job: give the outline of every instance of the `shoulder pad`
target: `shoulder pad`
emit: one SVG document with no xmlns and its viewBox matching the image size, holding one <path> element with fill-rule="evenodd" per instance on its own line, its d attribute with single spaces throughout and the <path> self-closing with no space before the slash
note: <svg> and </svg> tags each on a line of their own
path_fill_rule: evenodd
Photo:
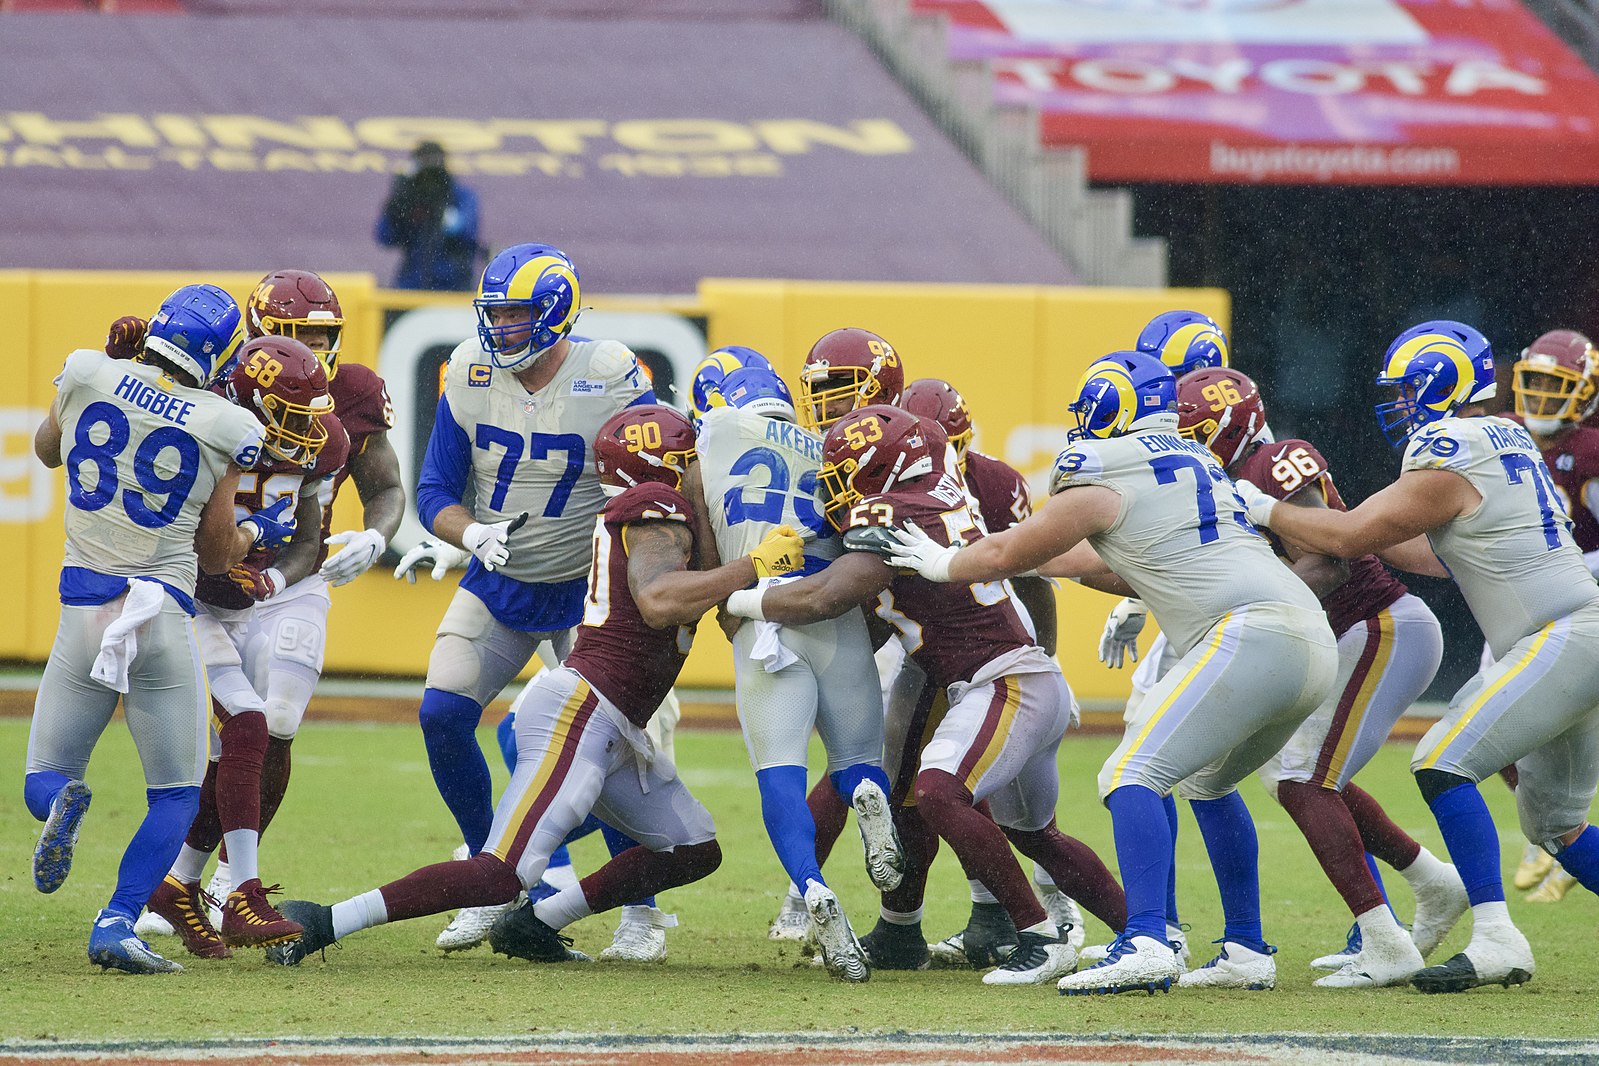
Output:
<svg viewBox="0 0 1599 1066">
<path fill-rule="evenodd" d="M 484 385 L 488 383 L 492 374 L 492 366 L 475 337 L 463 341 L 453 350 L 449 359 L 445 376 L 445 389 L 460 388 L 474 382 Z M 487 372 L 478 371 L 475 376 L 470 369 L 474 366 L 483 366 Z M 481 382 L 476 382 L 478 375 L 482 378 Z"/>
<path fill-rule="evenodd" d="M 590 373 L 594 376 L 606 379 L 620 378 L 634 371 L 638 365 L 637 357 L 626 345 L 614 340 L 594 341 L 595 346 L 590 357 Z"/>
<path fill-rule="evenodd" d="M 315 476 L 325 476 L 333 474 L 346 465 L 349 459 L 350 445 L 349 435 L 335 414 L 322 417 L 322 421 L 330 436 L 317 456 L 313 472 Z"/>
<path fill-rule="evenodd" d="M 691 515 L 689 502 L 680 492 L 666 485 L 647 483 L 634 486 L 608 501 L 603 513 L 606 523 L 613 525 L 641 521 L 675 521 L 688 523 Z"/>
<path fill-rule="evenodd" d="M 855 551 L 866 551 L 886 558 L 900 547 L 887 527 L 879 525 L 851 527 L 843 536 L 843 544 L 846 550 Z"/>
<path fill-rule="evenodd" d="M 1261 447 L 1247 460 L 1241 473 L 1268 494 L 1278 499 L 1286 499 L 1329 473 L 1329 467 L 1325 459 L 1312 443 L 1301 439 L 1288 439 Z"/>
<path fill-rule="evenodd" d="M 1088 479 L 1096 477 L 1103 471 L 1103 462 L 1089 441 L 1079 441 L 1059 453 L 1052 468 L 1049 483 L 1049 492 L 1052 496 L 1082 479 L 1082 483 L 1089 483 Z"/>
</svg>

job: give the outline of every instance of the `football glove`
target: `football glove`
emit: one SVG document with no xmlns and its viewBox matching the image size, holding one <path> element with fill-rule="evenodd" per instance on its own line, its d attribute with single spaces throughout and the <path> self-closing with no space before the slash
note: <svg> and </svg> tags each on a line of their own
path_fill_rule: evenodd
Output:
<svg viewBox="0 0 1599 1066">
<path fill-rule="evenodd" d="M 147 333 L 147 321 L 137 316 L 123 316 L 112 323 L 108 333 L 104 351 L 112 359 L 132 359 L 141 352 Z"/>
<path fill-rule="evenodd" d="M 416 583 L 416 571 L 423 566 L 430 566 L 432 580 L 441 581 L 448 569 L 464 567 L 472 554 L 441 539 L 428 537 L 403 555 L 393 575 L 397 580 L 403 576 L 411 584 Z"/>
<path fill-rule="evenodd" d="M 294 496 L 283 496 L 271 505 L 253 513 L 237 525 L 252 536 L 252 549 L 279 549 L 292 538 L 296 524 L 293 509 L 296 501 Z"/>
<path fill-rule="evenodd" d="M 339 586 L 354 580 L 372 566 L 387 548 L 386 537 L 374 530 L 368 529 L 360 531 L 350 530 L 328 536 L 324 543 L 330 547 L 342 545 L 344 549 L 327 558 L 320 570 L 321 575 L 330 585 Z"/>
<path fill-rule="evenodd" d="M 1098 647 L 1098 660 L 1113 669 L 1121 668 L 1125 658 L 1130 658 L 1133 663 L 1138 661 L 1137 639 L 1144 627 L 1147 619 L 1147 608 L 1140 599 L 1124 598 L 1115 605 L 1107 618 Z"/>
<path fill-rule="evenodd" d="M 1243 479 L 1235 482 L 1235 491 L 1244 503 L 1249 521 L 1256 526 L 1269 528 L 1271 524 L 1271 515 L 1279 501 L 1261 490 L 1249 480 Z"/>
<path fill-rule="evenodd" d="M 274 567 L 263 568 L 248 562 L 241 562 L 233 566 L 228 572 L 228 576 L 231 581 L 255 600 L 262 601 L 270 598 L 282 590 L 285 584 L 284 576 L 280 570 Z"/>
<path fill-rule="evenodd" d="M 788 575 L 802 569 L 805 563 L 803 538 L 791 527 L 784 525 L 774 529 L 751 551 L 750 556 L 758 578 Z"/>
<path fill-rule="evenodd" d="M 913 523 L 907 523 L 902 529 L 889 530 L 899 545 L 887 559 L 892 566 L 917 571 L 926 579 L 937 582 L 950 582 L 950 566 L 961 545 L 942 546 L 935 541 L 922 529 Z"/>
<path fill-rule="evenodd" d="M 514 519 L 488 524 L 474 522 L 467 527 L 462 536 L 462 545 L 477 558 L 487 570 L 493 571 L 508 561 L 510 553 L 507 545 L 508 537 L 526 522 L 529 513 L 524 511 Z"/>
</svg>

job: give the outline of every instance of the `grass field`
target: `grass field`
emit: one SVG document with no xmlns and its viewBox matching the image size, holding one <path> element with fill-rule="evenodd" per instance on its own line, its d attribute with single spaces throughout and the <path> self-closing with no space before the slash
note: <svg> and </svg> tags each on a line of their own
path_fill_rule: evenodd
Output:
<svg viewBox="0 0 1599 1066">
<path fill-rule="evenodd" d="M 120 853 L 144 807 L 137 762 L 125 730 L 116 722 L 98 749 L 88 778 L 96 793 L 69 882 L 53 897 L 36 894 L 28 870 L 37 827 L 19 801 L 27 722 L 0 719 L 0 765 L 9 784 L 0 811 L 0 1039 L 139 1039 L 285 1035 L 462 1036 L 571 1032 L 640 1033 L 935 1030 L 969 1032 L 1053 1031 L 1091 1033 L 1296 1032 L 1578 1037 L 1599 1033 L 1595 897 L 1579 889 L 1559 905 L 1510 904 L 1537 952 L 1538 974 L 1528 987 L 1428 998 L 1406 989 L 1339 994 L 1312 989 L 1307 960 L 1340 944 L 1349 918 L 1289 820 L 1251 781 L 1245 790 L 1260 833 L 1266 935 L 1279 946 L 1279 989 L 1265 993 L 1180 993 L 1099 999 L 1060 998 L 1052 988 L 994 989 L 967 972 L 878 973 L 867 986 L 842 986 L 764 935 L 786 883 L 764 837 L 753 780 L 737 733 L 681 731 L 677 748 L 685 779 L 715 815 L 726 859 L 717 875 L 662 900 L 683 922 L 670 936 L 670 961 L 644 969 L 618 964 L 538 968 L 479 950 L 445 958 L 431 946 L 443 917 L 368 930 L 294 971 L 267 966 L 256 952 L 218 963 L 189 959 L 172 939 L 157 942 L 189 967 L 178 977 L 139 979 L 92 969 L 84 952 L 89 922 L 110 891 Z M 312 723 L 297 742 L 294 786 L 263 848 L 263 872 L 294 896 L 333 902 L 445 857 L 459 839 L 427 772 L 420 735 L 414 727 Z M 1063 747 L 1060 822 L 1112 860 L 1109 818 L 1094 796 L 1092 779 L 1114 738 L 1072 736 Z M 1180 896 L 1199 960 L 1219 928 L 1219 905 L 1198 834 L 1186 814 L 1178 854 Z M 1361 778 L 1403 826 L 1440 854 L 1438 835 L 1405 770 L 1408 749 L 1390 744 Z M 860 932 L 871 927 L 876 910 L 851 826 L 826 870 Z M 935 940 L 964 924 L 966 884 L 946 848 L 932 873 L 924 932 Z M 608 944 L 615 916 L 595 916 L 567 930 L 591 954 Z M 1515 824 L 1509 795 L 1495 781 L 1483 789 L 1504 828 Z M 580 871 L 600 862 L 604 846 L 595 837 L 573 846 Z M 1402 918 L 1412 907 L 1403 880 L 1393 875 L 1388 884 Z M 1506 873 L 1519 855 L 1520 838 L 1505 830 Z M 1446 956 L 1465 942 L 1462 928 L 1441 949 Z M 1106 934 L 1091 921 L 1090 943 Z"/>
</svg>

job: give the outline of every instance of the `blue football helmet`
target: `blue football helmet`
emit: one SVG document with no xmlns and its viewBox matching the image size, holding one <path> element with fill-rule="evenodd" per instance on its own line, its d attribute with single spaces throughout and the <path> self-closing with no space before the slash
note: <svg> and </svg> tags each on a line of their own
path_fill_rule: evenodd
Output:
<svg viewBox="0 0 1599 1066">
<path fill-rule="evenodd" d="M 690 390 L 690 416 L 696 427 L 705 413 L 728 402 L 722 391 L 722 384 L 728 375 L 742 368 L 753 367 L 776 372 L 770 360 L 759 352 L 749 347 L 733 345 L 719 348 L 709 354 L 695 369 Z"/>
<path fill-rule="evenodd" d="M 515 245 L 497 254 L 484 269 L 474 304 L 479 320 L 478 333 L 482 348 L 496 368 L 518 371 L 570 333 L 579 313 L 580 290 L 576 268 L 566 254 L 549 245 L 529 243 Z M 491 318 L 491 309 L 522 306 L 529 310 L 530 321 L 496 325 Z"/>
<path fill-rule="evenodd" d="M 1384 358 L 1384 368 L 1375 381 L 1377 385 L 1398 388 L 1399 398 L 1374 405 L 1380 428 L 1391 444 L 1401 448 L 1417 428 L 1455 414 L 1462 406 L 1491 398 L 1497 389 L 1491 346 L 1485 336 L 1471 326 L 1448 320 L 1432 320 L 1407 329 L 1392 342 Z"/>
<path fill-rule="evenodd" d="M 797 415 L 790 390 L 781 377 L 768 366 L 747 365 L 726 375 L 720 385 L 720 394 L 728 405 L 796 423 Z"/>
<path fill-rule="evenodd" d="M 181 287 L 166 298 L 149 321 L 144 348 L 191 377 L 194 388 L 205 388 L 229 362 L 246 337 L 239 307 L 228 293 L 215 285 L 201 284 Z"/>
<path fill-rule="evenodd" d="M 1176 310 L 1162 313 L 1150 321 L 1139 334 L 1135 346 L 1138 351 L 1152 355 L 1161 360 L 1176 377 L 1200 368 L 1227 368 L 1230 361 L 1229 344 L 1224 331 L 1211 317 L 1195 311 Z"/>
<path fill-rule="evenodd" d="M 1176 378 L 1160 359 L 1147 353 L 1134 351 L 1119 351 L 1098 359 L 1088 367 L 1078 385 L 1078 398 L 1069 407 L 1078 424 L 1068 431 L 1068 441 L 1112 438 L 1143 429 L 1177 429 Z"/>
</svg>

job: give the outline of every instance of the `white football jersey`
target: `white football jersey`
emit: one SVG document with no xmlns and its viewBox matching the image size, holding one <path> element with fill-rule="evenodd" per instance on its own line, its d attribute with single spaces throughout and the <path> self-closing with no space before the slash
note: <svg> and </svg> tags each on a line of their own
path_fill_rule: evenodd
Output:
<svg viewBox="0 0 1599 1066">
<path fill-rule="evenodd" d="M 707 508 L 721 559 L 727 561 L 746 555 L 779 525 L 789 525 L 806 539 L 807 574 L 839 556 L 843 547 L 822 515 L 816 499 L 817 475 L 822 459 L 822 438 L 790 422 L 730 406 L 711 409 L 702 419 L 696 446 Z"/>
<path fill-rule="evenodd" d="M 1136 590 L 1154 615 L 1178 655 L 1184 654 L 1229 611 L 1256 603 L 1282 602 L 1316 612 L 1323 610 L 1313 593 L 1279 558 L 1247 519 L 1244 506 L 1223 469 L 1207 448 L 1172 431 L 1155 430 L 1108 439 L 1079 441 L 1058 456 L 1051 481 L 1051 495 L 1073 486 L 1099 485 L 1114 489 L 1121 498 L 1118 518 L 1110 528 L 1088 538 L 1106 564 Z"/>
<path fill-rule="evenodd" d="M 83 349 L 70 354 L 60 376 L 55 410 L 62 430 L 62 451 L 68 488 L 64 566 L 85 568 L 102 574 L 152 577 L 192 594 L 198 570 L 194 541 L 202 511 L 230 462 L 247 469 L 259 460 L 263 428 L 254 416 L 214 393 L 184 387 L 152 365 L 108 358 L 102 351 Z"/>
<path fill-rule="evenodd" d="M 1446 418 L 1418 430 L 1407 444 L 1401 470 L 1448 470 L 1465 477 L 1482 496 L 1481 506 L 1429 534 L 1430 543 L 1459 586 L 1496 659 L 1522 638 L 1599 599 L 1599 590 L 1570 534 L 1571 524 L 1557 488 L 1534 441 L 1523 427 L 1499 417 Z"/>
<path fill-rule="evenodd" d="M 475 519 L 487 525 L 528 511 L 529 519 L 509 540 L 510 560 L 496 571 L 517 581 L 536 583 L 561 582 L 584 576 L 591 566 L 593 523 L 606 501 L 592 459 L 592 444 L 602 423 L 652 389 L 632 351 L 618 341 L 574 340 L 555 379 L 536 393 L 529 393 L 512 372 L 494 368 L 475 337 L 456 347 L 446 372 L 445 391 L 452 415 L 470 443 Z"/>
</svg>

